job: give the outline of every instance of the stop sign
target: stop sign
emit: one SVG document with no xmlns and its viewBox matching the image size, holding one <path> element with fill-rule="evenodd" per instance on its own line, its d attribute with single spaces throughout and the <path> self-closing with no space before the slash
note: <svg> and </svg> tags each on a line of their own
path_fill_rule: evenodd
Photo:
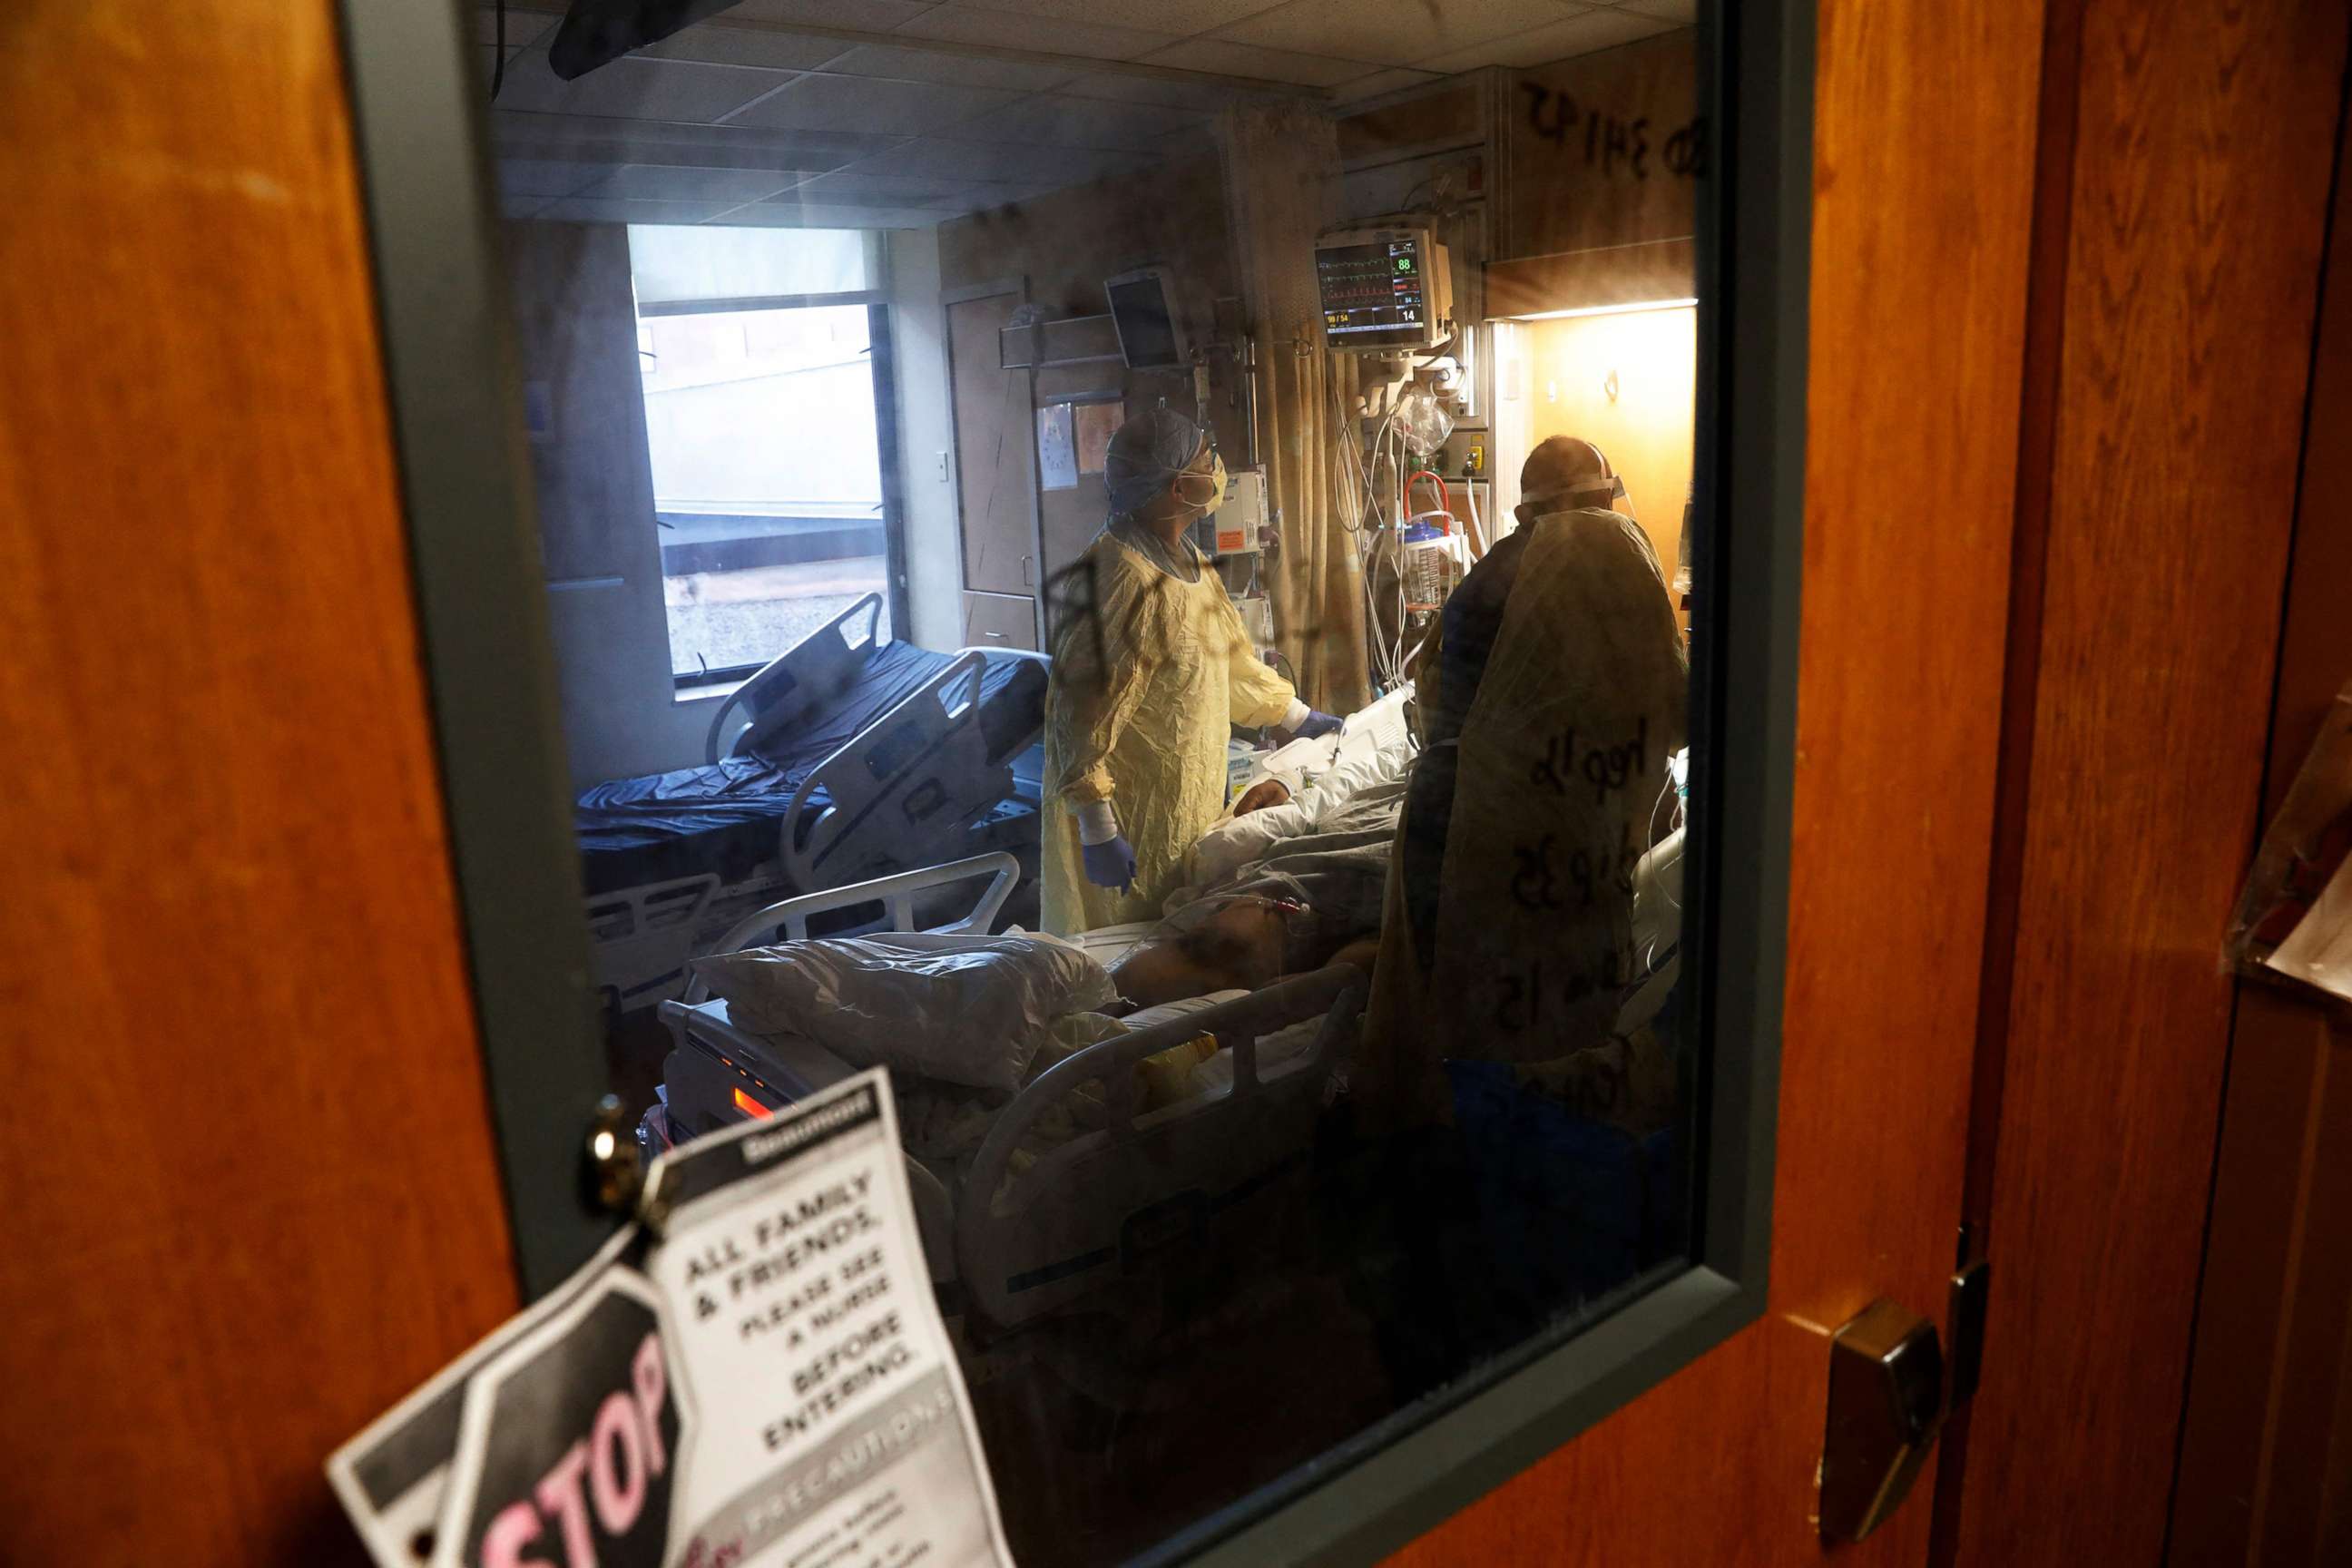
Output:
<svg viewBox="0 0 2352 1568">
<path fill-rule="evenodd" d="M 473 1483 L 454 1561 L 471 1568 L 660 1568 L 667 1540 L 677 1463 L 687 1425 L 655 1295 L 642 1277 L 624 1268 L 610 1270 L 575 1302 L 480 1373 L 469 1395 L 467 1437 L 457 1468 Z"/>
</svg>

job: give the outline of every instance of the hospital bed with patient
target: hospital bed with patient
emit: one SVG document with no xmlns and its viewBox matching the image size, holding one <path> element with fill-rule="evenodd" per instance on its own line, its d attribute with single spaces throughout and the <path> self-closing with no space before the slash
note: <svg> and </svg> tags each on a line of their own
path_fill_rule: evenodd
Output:
<svg viewBox="0 0 2352 1568">
<path fill-rule="evenodd" d="M 1402 725 L 1376 738 L 1381 715 L 1357 729 L 1358 742 L 1267 759 L 1298 784 L 1286 805 L 1222 820 L 1195 844 L 1164 918 L 1064 939 L 990 931 L 1020 868 L 1002 853 L 785 901 L 743 919 L 696 964 L 685 996 L 659 1009 L 672 1040 L 658 1120 L 667 1137 L 686 1138 L 773 1110 L 870 1065 L 889 1068 L 928 1258 L 945 1296 L 993 1332 L 1077 1310 L 1132 1309 L 1231 1226 L 1296 1227 L 1311 1212 L 1302 1196 L 1322 1121 L 1348 1082 L 1411 749 Z M 1528 1124 L 1526 1087 L 1543 1088 L 1542 1071 L 1472 1063 L 1457 1077 L 1463 1111 L 1485 1126 L 1502 1117 L 1567 1161 L 1546 1191 L 1619 1194 L 1632 1181 L 1637 1214 L 1664 1213 L 1674 1135 L 1612 1129 L 1568 1110 Z M 1647 858 L 1638 882 L 1643 973 L 1626 991 L 1629 1026 L 1650 1026 L 1671 979 L 1675 836 Z M 893 934 L 814 941 L 808 932 L 859 905 Z M 917 911 L 961 886 L 954 918 L 924 927 Z M 1620 1266 L 1614 1251 L 1590 1269 L 1596 1279 Z"/>
<path fill-rule="evenodd" d="M 644 1007 L 677 992 L 686 961 L 743 913 L 781 899 L 1000 849 L 1035 857 L 1045 658 L 1024 650 L 970 648 L 948 655 L 881 636 L 882 598 L 867 594 L 750 678 L 720 704 L 709 730 L 703 765 L 599 784 L 579 795 L 574 812 L 599 986 L 616 1011 Z"/>
<path fill-rule="evenodd" d="M 1397 785 L 1411 755 L 1397 700 L 1359 723 L 1349 742 L 1310 743 L 1268 755 L 1261 770 L 1297 784 L 1291 810 L 1223 820 L 1196 844 L 1186 868 L 1206 885 L 1174 894 L 1167 919 L 1060 940 L 1030 935 L 984 942 L 1017 872 L 1001 854 L 787 901 L 744 918 L 697 964 L 685 998 L 660 1008 L 675 1045 L 665 1068 L 666 1121 L 686 1137 L 766 1111 L 876 1062 L 891 1068 L 935 1265 L 965 1258 L 978 1268 L 966 1285 L 996 1321 L 1024 1321 L 1133 1267 L 1138 1231 L 1118 1228 L 1164 1204 L 1214 1205 L 1299 1154 L 1351 1037 L 1361 974 L 1325 968 L 1349 941 L 1376 930 Z M 809 931 L 845 910 L 874 914 L 899 935 L 812 943 Z M 987 884 L 947 921 L 922 927 L 917 907 L 952 887 Z M 1025 1037 L 978 1043 L 978 1060 L 923 1039 L 985 1034 L 984 1017 Z M 957 1205 L 957 1192 L 986 1188 L 998 1205 Z M 991 1006 L 1006 991 L 1028 997 L 1009 1011 Z"/>
<path fill-rule="evenodd" d="M 1334 967 L 1257 990 L 1223 989 L 1146 1009 L 1124 1007 L 1111 969 L 1124 952 L 1023 933 L 982 935 L 1018 872 L 1012 857 L 998 854 L 794 900 L 761 912 L 697 964 L 685 997 L 660 1007 L 674 1043 L 662 1090 L 670 1135 L 682 1138 L 758 1117 L 875 1064 L 891 1068 L 920 1226 L 935 1279 L 996 1327 L 1023 1323 L 1133 1275 L 1144 1258 L 1247 1198 L 1301 1154 L 1351 1037 L 1363 990 L 1360 973 Z M 793 933 L 848 900 L 888 901 L 895 924 L 911 925 L 915 900 L 954 881 L 986 879 L 988 885 L 958 919 L 934 930 L 829 941 L 793 940 Z"/>
</svg>

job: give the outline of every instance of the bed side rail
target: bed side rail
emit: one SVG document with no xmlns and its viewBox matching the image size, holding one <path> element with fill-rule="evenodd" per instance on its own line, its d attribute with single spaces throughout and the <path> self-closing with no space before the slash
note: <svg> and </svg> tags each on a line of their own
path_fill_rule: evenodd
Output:
<svg viewBox="0 0 2352 1568">
<path fill-rule="evenodd" d="M 959 654 L 977 654 L 986 659 L 1009 662 L 1017 661 L 1034 664 L 1049 681 L 1053 660 L 1048 655 L 1034 650 L 1005 647 L 968 646 L 958 650 Z M 1005 749 L 1002 760 L 1007 760 L 1034 745 L 1044 731 L 1045 717 L 1045 687 L 1038 687 L 1034 726 L 1026 730 L 1013 744 Z"/>
<path fill-rule="evenodd" d="M 868 651 L 879 641 L 884 602 L 880 593 L 866 594 L 760 669 L 728 696 L 715 714 L 706 737 L 706 763 L 749 750 L 768 735 L 798 726 L 814 709 L 856 685 Z M 727 729 L 739 708 L 744 717 L 743 727 L 729 738 Z M 862 618 L 862 635 L 855 628 Z"/>
<path fill-rule="evenodd" d="M 976 650 L 963 654 L 813 770 L 797 789 L 780 827 L 781 858 L 794 886 L 815 889 L 919 863 L 951 846 L 953 836 L 1013 791 L 1010 760 L 992 761 L 979 716 L 988 657 Z M 826 798 L 821 806 L 814 799 L 821 785 Z"/>
<path fill-rule="evenodd" d="M 1319 1016 L 1324 1023 L 1309 1053 L 1281 1077 L 1283 1110 L 1301 1147 L 1320 1108 L 1321 1091 L 1359 1018 L 1368 983 L 1360 970 L 1338 965 L 1284 981 L 1244 997 L 1091 1046 L 1049 1069 L 1025 1087 L 993 1123 L 962 1184 L 956 1213 L 957 1263 L 972 1310 L 1002 1328 L 1037 1317 L 1094 1288 L 1115 1259 L 1129 1203 L 1156 1195 L 1155 1186 L 1194 1191 L 1204 1178 L 1234 1182 L 1264 1173 L 1246 1169 L 1252 1140 L 1242 1130 L 1268 1122 L 1272 1088 L 1258 1070 L 1259 1038 Z M 1234 1054 L 1232 1091 L 1209 1102 L 1189 1101 L 1140 1116 L 1136 1063 L 1207 1033 Z M 1031 1126 L 1070 1093 L 1093 1079 L 1105 1083 L 1106 1127 L 1038 1161 L 1000 1197 L 1013 1153 Z M 1080 1173 L 1065 1156 L 1117 1162 L 1115 1170 L 1095 1162 Z M 1059 1276 L 1029 1285 L 1022 1274 Z M 1068 1266 L 1072 1258 L 1094 1260 L 1084 1269 Z"/>
<path fill-rule="evenodd" d="M 1020 879 L 1020 864 L 1013 855 L 999 851 L 780 901 L 743 917 L 708 950 L 712 953 L 724 953 L 763 943 L 772 932 L 787 941 L 806 940 L 810 921 L 820 915 L 871 904 L 882 905 L 888 931 L 915 931 L 915 903 L 919 897 L 958 883 L 987 877 L 988 882 L 966 913 L 952 921 L 922 929 L 940 934 L 986 933 Z M 698 977 L 690 977 L 681 1000 L 688 1006 L 708 1000 L 709 988 Z"/>
</svg>

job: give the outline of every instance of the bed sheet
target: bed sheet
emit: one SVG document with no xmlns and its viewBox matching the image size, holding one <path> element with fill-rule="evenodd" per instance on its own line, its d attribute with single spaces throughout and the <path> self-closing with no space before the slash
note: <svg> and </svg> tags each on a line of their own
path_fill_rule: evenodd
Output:
<svg viewBox="0 0 2352 1568">
<path fill-rule="evenodd" d="M 917 1078 L 893 1076 L 902 1138 L 907 1152 L 955 1188 L 993 1122 L 1014 1098 L 1011 1093 L 973 1089 Z M 1071 1014 L 1056 1021 L 1052 1040 L 1030 1064 L 1029 1081 L 1085 1047 L 1243 997 L 1246 992 L 1224 991 L 1166 1005 L 1118 1020 L 1096 1014 Z M 1064 1097 L 1027 1128 L 1009 1163 L 1008 1175 L 1016 1176 L 1046 1153 L 1105 1125 L 1101 1082 L 1097 1079 Z M 1149 1081 L 1145 1110 L 1156 1110 L 1224 1094 L 1234 1086 L 1234 1054 L 1229 1048 L 1194 1058 L 1181 1058 L 1181 1046 L 1171 1051 L 1166 1074 Z M 1261 1037 L 1256 1051 L 1261 1078 L 1277 1077 L 1282 1067 L 1310 1053 L 1323 1026 L 1320 1017 L 1302 1021 Z"/>
<path fill-rule="evenodd" d="M 814 768 L 948 666 L 955 657 L 894 641 L 874 650 L 858 682 L 809 721 L 761 753 L 725 758 L 715 763 L 599 784 L 581 795 L 575 805 L 575 829 L 590 893 L 603 892 L 714 870 L 727 883 L 742 880 L 776 853 L 776 830 L 803 782 Z M 1013 752 L 1042 726 L 1045 673 L 1034 660 L 990 657 L 982 677 L 981 724 L 992 756 Z M 821 789 L 811 799 L 823 805 Z"/>
</svg>

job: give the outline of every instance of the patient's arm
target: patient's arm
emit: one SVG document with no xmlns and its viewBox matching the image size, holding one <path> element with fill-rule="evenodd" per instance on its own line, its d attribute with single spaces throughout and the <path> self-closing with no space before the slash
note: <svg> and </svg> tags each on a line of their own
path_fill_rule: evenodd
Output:
<svg viewBox="0 0 2352 1568">
<path fill-rule="evenodd" d="M 1286 804 L 1293 797 L 1288 784 L 1279 778 L 1267 778 L 1254 785 L 1241 795 L 1233 807 L 1233 815 L 1238 817 L 1263 809 Z"/>
</svg>

